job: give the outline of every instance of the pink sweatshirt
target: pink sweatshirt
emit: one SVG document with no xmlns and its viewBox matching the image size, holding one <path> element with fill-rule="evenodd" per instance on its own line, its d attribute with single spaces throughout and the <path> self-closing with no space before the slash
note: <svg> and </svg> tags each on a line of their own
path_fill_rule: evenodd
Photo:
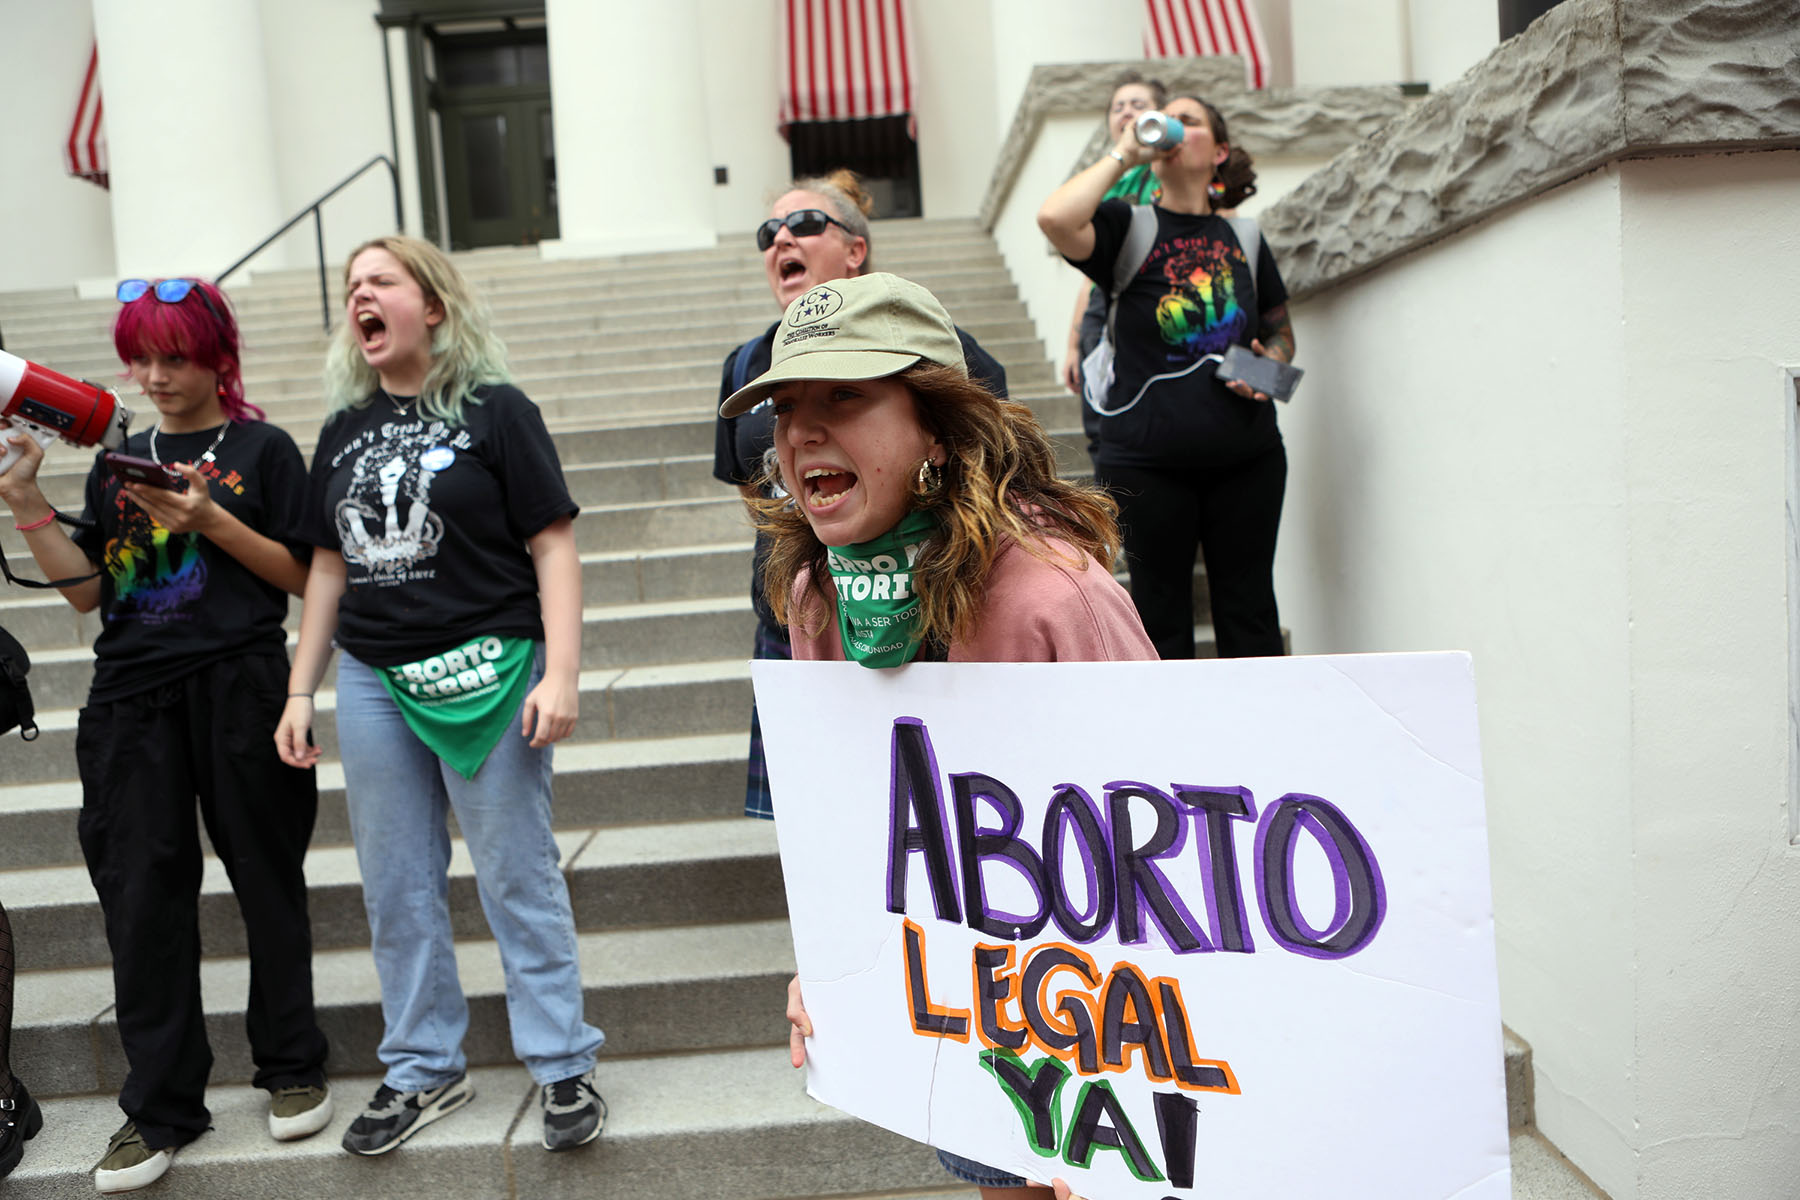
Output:
<svg viewBox="0 0 1800 1200">
<path fill-rule="evenodd" d="M 1046 540 L 1051 561 L 1042 560 L 1014 544 L 997 559 L 990 576 L 985 603 L 973 636 L 951 643 L 948 658 L 954 662 L 1024 662 L 1154 660 L 1157 656 L 1127 592 L 1089 556 L 1061 540 Z M 834 597 L 827 612 L 807 573 L 803 572 L 795 582 L 789 629 L 795 660 L 844 660 Z"/>
</svg>

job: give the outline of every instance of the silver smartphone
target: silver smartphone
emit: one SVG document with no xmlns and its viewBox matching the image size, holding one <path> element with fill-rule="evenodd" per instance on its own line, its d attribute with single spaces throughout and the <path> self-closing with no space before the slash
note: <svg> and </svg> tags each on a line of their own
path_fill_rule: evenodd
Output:
<svg viewBox="0 0 1800 1200">
<path fill-rule="evenodd" d="M 1290 399 L 1304 373 L 1303 369 L 1260 355 L 1241 345 L 1232 345 L 1225 351 L 1215 375 L 1222 382 L 1242 382 L 1253 390 L 1284 402 Z"/>
</svg>

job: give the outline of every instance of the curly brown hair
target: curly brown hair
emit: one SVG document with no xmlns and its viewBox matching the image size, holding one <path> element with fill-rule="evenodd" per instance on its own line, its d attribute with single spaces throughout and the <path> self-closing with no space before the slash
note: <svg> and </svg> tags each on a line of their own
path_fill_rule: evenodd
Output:
<svg viewBox="0 0 1800 1200">
<path fill-rule="evenodd" d="M 1077 566 L 1080 561 L 1049 546 L 1046 539 L 1059 539 L 1111 571 L 1118 542 L 1115 502 L 1099 487 L 1059 477 L 1054 445 L 1029 407 L 995 397 L 984 386 L 952 368 L 921 362 L 896 376 L 913 394 L 921 425 L 947 450 L 941 486 L 915 503 L 939 516 L 940 524 L 915 563 L 913 586 L 921 601 L 922 637 L 945 644 L 972 634 L 983 607 L 988 577 L 999 556 L 1013 543 L 1046 562 L 1058 556 Z M 828 613 L 834 597 L 826 552 L 798 505 L 785 498 L 747 500 L 758 529 L 771 543 L 764 576 L 766 596 L 776 619 L 786 626 L 795 582 L 805 571 Z M 762 484 L 781 483 L 771 453 Z"/>
</svg>

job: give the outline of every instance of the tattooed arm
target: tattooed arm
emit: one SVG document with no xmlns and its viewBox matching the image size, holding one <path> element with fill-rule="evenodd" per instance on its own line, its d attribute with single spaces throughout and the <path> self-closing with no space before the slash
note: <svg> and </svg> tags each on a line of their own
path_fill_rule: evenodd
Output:
<svg viewBox="0 0 1800 1200">
<path fill-rule="evenodd" d="M 1261 314 L 1258 344 L 1251 347 L 1266 356 L 1288 364 L 1292 361 L 1295 349 L 1294 332 L 1287 308 L 1285 303 Z"/>
</svg>

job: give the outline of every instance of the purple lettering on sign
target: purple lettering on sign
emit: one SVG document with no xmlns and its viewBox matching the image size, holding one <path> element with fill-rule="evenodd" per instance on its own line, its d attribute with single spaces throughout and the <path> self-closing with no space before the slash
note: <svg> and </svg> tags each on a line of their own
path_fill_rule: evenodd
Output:
<svg viewBox="0 0 1800 1200">
<path fill-rule="evenodd" d="M 1385 915 L 1386 893 L 1375 857 L 1356 828 L 1335 805 L 1319 797 L 1289 792 L 1271 805 L 1259 824 L 1254 855 L 1257 889 L 1265 923 L 1276 940 L 1289 950 L 1311 957 L 1327 959 L 1343 958 L 1364 948 L 1375 935 Z M 1301 829 L 1310 834 L 1325 853 L 1334 883 L 1334 910 L 1330 921 L 1324 929 L 1315 929 L 1301 916 L 1294 884 L 1294 857 Z"/>
<path fill-rule="evenodd" d="M 937 916 L 941 920 L 960 922 L 961 911 L 951 870 L 947 820 L 937 782 L 938 768 L 934 749 L 923 721 L 907 717 L 894 720 L 891 744 L 889 858 L 886 883 L 887 911 L 906 913 L 908 854 L 923 853 Z"/>
<path fill-rule="evenodd" d="M 1051 909 L 1054 922 L 1068 939 L 1081 945 L 1097 940 L 1112 925 L 1116 902 L 1116 891 L 1111 870 L 1098 870 L 1096 863 L 1111 863 L 1111 845 L 1098 807 L 1086 791 L 1075 784 L 1060 784 L 1045 814 L 1043 842 L 1045 871 L 1050 885 Z M 1079 837 L 1076 857 L 1082 867 L 1090 910 L 1077 912 L 1070 903 L 1066 888 L 1065 857 L 1068 833 L 1072 831 Z"/>
<path fill-rule="evenodd" d="M 1016 837 L 1022 822 L 1022 806 L 1016 794 L 1002 782 L 979 772 L 958 773 L 951 776 L 967 925 L 984 934 L 1020 940 L 1038 935 L 1049 919 L 1050 906 L 1046 898 L 1045 869 L 1040 857 Z M 1036 908 L 1030 915 L 1014 914 L 990 908 L 980 866 L 988 858 L 1011 863 L 1025 879 L 1034 896 Z M 1000 817 L 1000 827 L 994 831 L 979 828 L 976 811 L 976 799 L 985 799 Z"/>
<path fill-rule="evenodd" d="M 1113 848 L 1113 864 L 1118 893 L 1116 926 L 1120 943 L 1141 944 L 1147 936 L 1141 920 L 1146 910 L 1172 948 L 1179 953 L 1208 952 L 1213 947 L 1199 931 L 1192 914 L 1154 860 L 1178 857 L 1186 842 L 1187 819 L 1172 797 L 1148 784 L 1134 781 L 1116 781 L 1107 785 Z M 1134 799 L 1147 801 L 1156 813 L 1156 829 L 1142 846 L 1136 846 L 1129 802 Z"/>
</svg>

